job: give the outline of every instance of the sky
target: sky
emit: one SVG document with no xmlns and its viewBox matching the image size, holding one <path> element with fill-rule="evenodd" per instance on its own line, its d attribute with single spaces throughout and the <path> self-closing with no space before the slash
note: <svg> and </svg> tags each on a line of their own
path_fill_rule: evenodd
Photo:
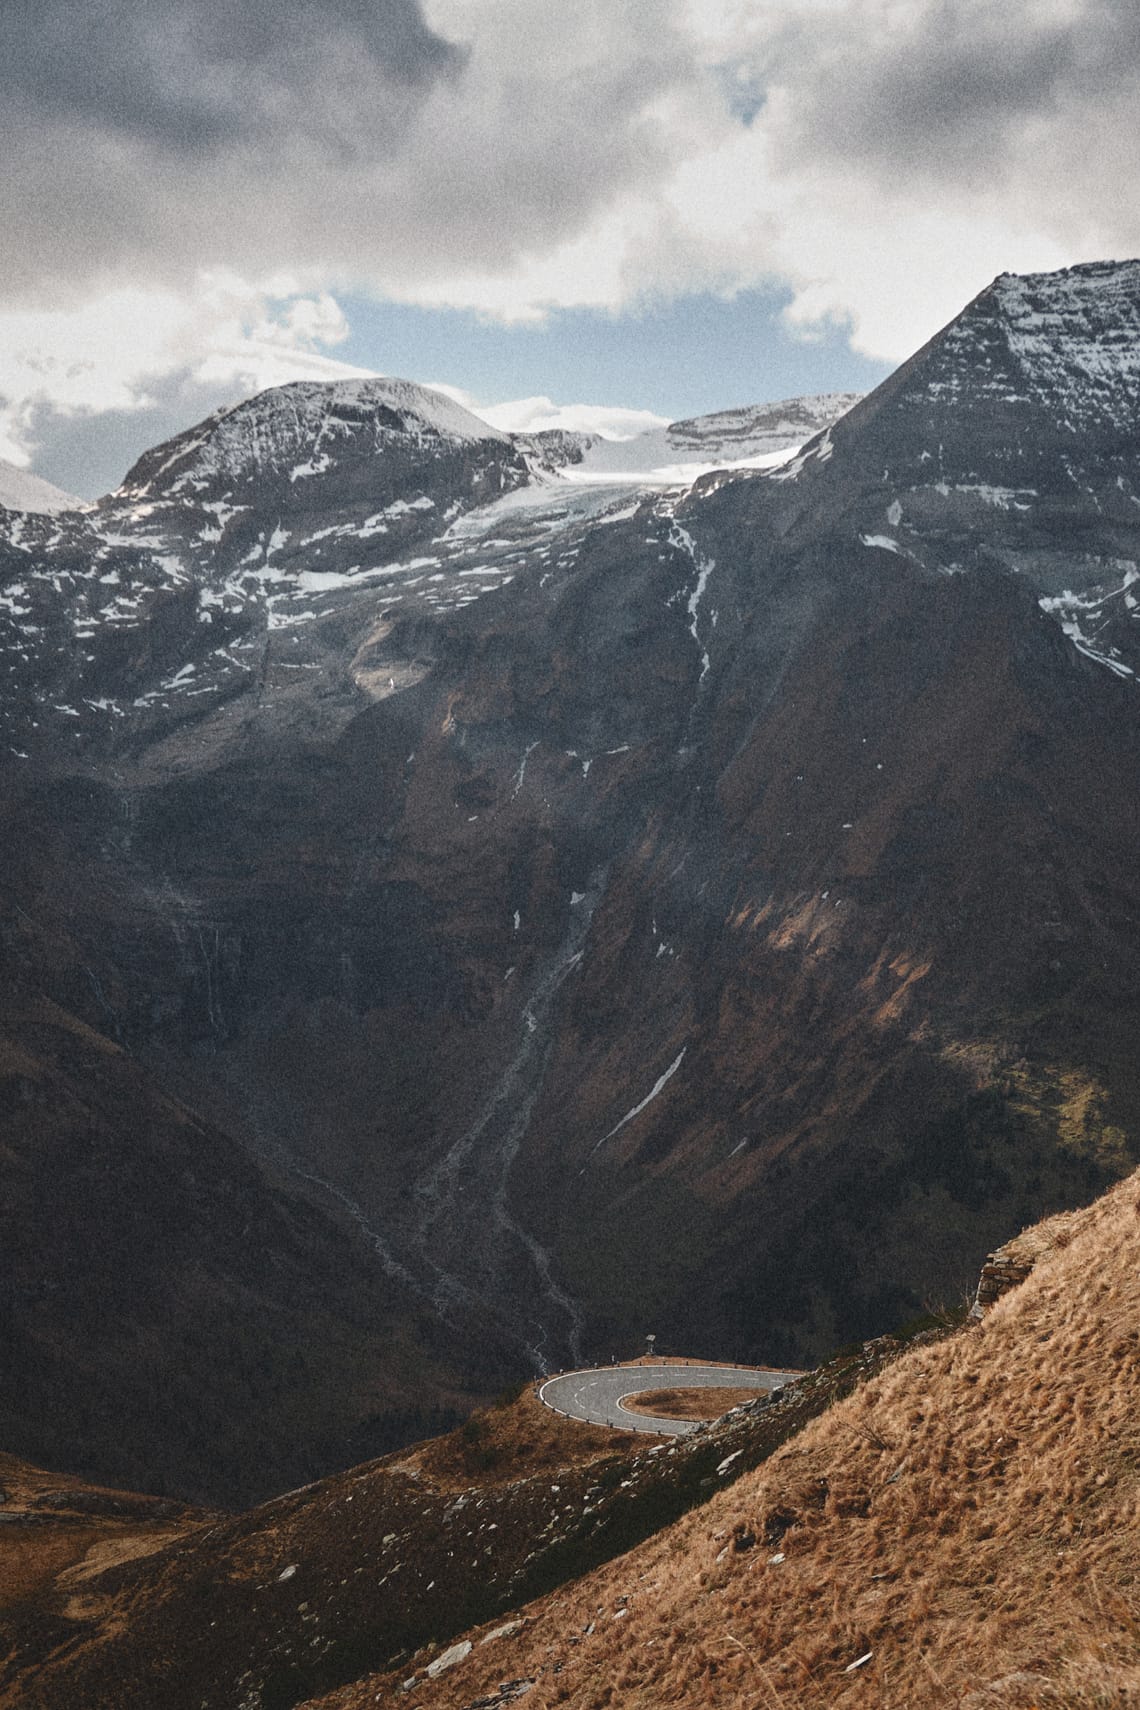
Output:
<svg viewBox="0 0 1140 1710">
<path fill-rule="evenodd" d="M 1133 0 L 709 0 L 342 0 L 15 0 L 6 10 L 0 89 L 7 139 L 0 193 L 0 454 L 85 497 L 111 488 L 143 449 L 264 385 L 382 372 L 444 386 L 506 426 L 565 421 L 625 434 L 656 421 L 807 392 L 871 388 L 1001 271 L 1035 271 L 1140 252 L 1140 9 Z"/>
</svg>

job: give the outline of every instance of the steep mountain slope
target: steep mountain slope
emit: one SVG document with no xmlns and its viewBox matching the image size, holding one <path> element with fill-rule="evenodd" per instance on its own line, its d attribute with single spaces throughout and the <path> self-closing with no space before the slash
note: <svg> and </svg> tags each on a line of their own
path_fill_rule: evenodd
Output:
<svg viewBox="0 0 1140 1710">
<path fill-rule="evenodd" d="M 167 1710 L 222 1710 L 240 1700 L 251 1710 L 278 1710 L 383 1666 L 616 1557 L 754 1466 L 833 1400 L 899 1352 L 896 1345 L 868 1350 L 812 1377 L 766 1408 L 744 1407 L 680 1443 L 568 1422 L 542 1406 L 531 1391 L 474 1416 L 455 1434 L 298 1490 L 239 1516 L 183 1516 L 167 1539 L 141 1536 L 138 1563 L 111 1562 L 72 1539 L 67 1567 L 56 1565 L 68 1545 L 76 1502 L 63 1491 L 35 1529 L 25 1515 L 24 1570 L 40 1569 L 25 1604 L 0 1621 L 0 1643 L 12 1647 L 12 1663 L 0 1682 L 0 1706 L 84 1704 L 90 1710 L 148 1710 L 159 1693 Z M 0 1575 L 12 1557 L 15 1532 L 0 1536 Z M 123 1498 L 121 1510 L 146 1523 L 146 1504 Z"/>
<path fill-rule="evenodd" d="M 639 1705 L 750 1702 L 758 1689 L 788 1707 L 868 1701 L 892 1707 L 944 1700 L 969 1706 L 1129 1703 L 1137 1685 L 1137 1336 L 1140 1175 L 1089 1208 L 1032 1228 L 1005 1249 L 1024 1279 L 968 1328 L 922 1330 L 908 1349 L 888 1337 L 804 1378 L 768 1407 L 746 1406 L 687 1440 L 648 1442 L 557 1419 L 527 1391 L 444 1438 L 231 1517 L 156 1514 L 136 1500 L 63 1488 L 27 1499 L 37 1475 L 18 1468 L 8 1482 L 19 1511 L 0 1544 L 2 1574 L 22 1524 L 28 1595 L 3 1624 L 12 1658 L 0 1682 L 0 1704 L 49 1710 L 81 1702 L 91 1710 L 228 1706 L 281 1710 L 303 1703 L 348 1710 L 394 1699 L 449 1710 L 514 1702 Z M 119 1518 L 119 1549 L 71 1535 L 83 1513 Z"/>
<path fill-rule="evenodd" d="M 0 1208 L 4 1283 L 0 1314 L 0 1434 L 7 1445 L 73 1472 L 101 1474 L 137 1488 L 244 1502 L 418 1434 L 441 1418 L 438 1402 L 466 1400 L 458 1368 L 441 1369 L 412 1322 L 402 1289 L 380 1267 L 363 1233 L 334 1221 L 319 1190 L 266 1178 L 227 1137 L 165 1093 L 120 1046 L 43 997 L 8 982 L 0 1035 L 4 1191 Z"/>
<path fill-rule="evenodd" d="M 813 509 L 806 526 L 818 530 L 821 486 L 846 517 L 861 520 L 873 538 L 942 571 L 955 572 L 988 562 L 1030 581 L 1076 646 L 1124 676 L 1135 670 L 1137 638 L 1134 549 L 1138 506 L 1137 402 L 1140 390 L 1140 262 L 1091 264 L 1054 275 L 1001 276 L 960 317 L 806 453 L 799 487 Z M 814 477 L 835 452 L 839 461 L 822 481 Z"/>
<path fill-rule="evenodd" d="M 955 1296 L 1008 1227 L 1095 1194 L 1135 1157 L 1140 1086 L 1134 1048 L 1140 920 L 1133 606 L 1139 479 L 1133 351 L 1140 267 L 1125 264 L 994 286 L 903 370 L 779 470 L 711 475 L 687 491 L 576 483 L 392 382 L 267 394 L 144 459 L 121 492 L 81 518 L 19 519 L 8 528 L 3 851 L 12 965 L 25 981 L 117 1041 L 161 1087 L 366 1241 L 345 1287 L 376 1266 L 393 1315 L 466 1394 L 575 1355 L 605 1358 L 643 1333 L 719 1355 L 797 1365 L 911 1314 L 928 1294 Z"/>
<path fill-rule="evenodd" d="M 1084 1215 L 1059 1220 L 1033 1274 L 970 1332 L 905 1355 L 706 1505 L 622 1559 L 514 1615 L 518 1624 L 505 1641 L 476 1629 L 446 1657 L 423 1651 L 395 1671 L 318 1700 L 324 1710 L 356 1710 L 386 1700 L 414 1675 L 414 1702 L 426 1710 L 505 1704 L 525 1695 L 528 1705 L 585 1707 L 772 1703 L 793 1709 L 873 1703 L 887 1710 L 930 1703 L 1009 1707 L 1131 1705 L 1140 1689 L 1136 1588 L 1140 1451 L 1137 1410 L 1140 1232 L 1136 1176 Z"/>
</svg>

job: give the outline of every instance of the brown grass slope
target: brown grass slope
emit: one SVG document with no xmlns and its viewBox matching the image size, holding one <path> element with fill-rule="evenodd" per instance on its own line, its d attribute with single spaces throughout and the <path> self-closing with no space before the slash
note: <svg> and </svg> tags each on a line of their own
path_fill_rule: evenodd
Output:
<svg viewBox="0 0 1140 1710">
<path fill-rule="evenodd" d="M 178 1502 L 92 1485 L 83 1480 L 38 1468 L 9 1454 L 0 1453 L 0 1701 L 6 1701 L 7 1681 L 34 1676 L 39 1659 L 72 1638 L 89 1606 L 90 1581 L 124 1563 L 154 1555 L 203 1525 L 209 1517 Z"/>
<path fill-rule="evenodd" d="M 509 1580 L 528 1553 L 551 1541 L 545 1525 L 559 1509 L 559 1480 L 590 1486 L 599 1457 L 615 1458 L 642 1438 L 573 1424 L 540 1405 L 529 1388 L 514 1404 L 475 1414 L 462 1429 L 281 1497 L 241 1515 L 205 1513 L 129 1493 L 101 1491 L 0 1454 L 0 1707 L 84 1706 L 86 1710 L 177 1710 L 205 1703 L 221 1710 L 240 1699 L 279 1710 L 312 1690 L 386 1661 L 407 1641 L 445 1630 L 449 1608 L 479 1620 L 492 1607 L 496 1573 Z M 473 1498 L 494 1511 L 482 1519 L 483 1542 L 505 1542 L 471 1589 L 468 1559 L 453 1559 Z M 306 1620 L 316 1599 L 336 1601 L 336 1620 Z"/>
<path fill-rule="evenodd" d="M 475 1630 L 470 1651 L 431 1679 L 425 1652 L 400 1671 L 321 1699 L 322 1710 L 351 1710 L 396 1701 L 414 1710 L 484 1710 L 525 1695 L 527 1709 L 644 1710 L 729 1704 L 753 1707 L 960 1706 L 964 1710 L 1140 1704 L 1140 1176 L 1133 1175 L 1089 1209 L 1048 1220 L 1017 1243 L 1037 1259 L 1032 1275 L 995 1305 L 982 1324 L 940 1343 L 915 1347 L 805 1429 L 762 1466 L 638 1549 L 526 1609 L 522 1630 L 493 1637 Z"/>
<path fill-rule="evenodd" d="M 39 1468 L 8 1454 L 0 1453 L 0 1618 L 52 1586 L 60 1575 L 81 1577 L 92 1565 L 148 1553 L 204 1522 L 204 1513 L 174 1501 L 92 1485 L 85 1481 Z"/>
<path fill-rule="evenodd" d="M 626 1552 L 755 1466 L 837 1399 L 897 1355 L 901 1344 L 885 1338 L 810 1374 L 771 1406 L 742 1408 L 681 1442 L 579 1425 L 543 1408 L 529 1387 L 518 1398 L 475 1415 L 456 1432 L 285 1495 L 242 1515 L 208 1517 L 137 1563 L 121 1556 L 85 1562 L 83 1596 L 78 1600 L 45 1531 L 33 1539 L 41 1569 L 34 1591 L 0 1615 L 0 1710 L 234 1710 L 283 1710 L 371 1673 L 400 1666 L 425 1645 L 438 1652 L 471 1625 L 490 1621 Z M 0 1571 L 5 1561 L 5 1530 L 0 1526 Z"/>
</svg>

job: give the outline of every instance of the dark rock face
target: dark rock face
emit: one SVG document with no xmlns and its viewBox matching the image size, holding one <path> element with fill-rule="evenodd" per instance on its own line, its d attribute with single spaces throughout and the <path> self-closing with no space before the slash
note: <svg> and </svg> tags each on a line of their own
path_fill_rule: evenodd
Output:
<svg viewBox="0 0 1140 1710">
<path fill-rule="evenodd" d="M 238 1503 L 308 1480 L 332 1464 L 345 1465 L 439 1424 L 438 1397 L 463 1394 L 463 1374 L 443 1372 L 427 1344 L 416 1345 L 399 1280 L 375 1261 L 360 1233 L 332 1219 L 320 1193 L 264 1172 L 211 1124 L 174 1098 L 124 1050 L 53 1002 L 9 982 L 0 1041 L 4 1187 L 0 1231 L 5 1256 L 0 1335 L 5 1381 L 0 1407 L 0 1434 L 16 1448 L 33 1448 L 52 1464 L 108 1474 L 147 1490 L 209 1493 L 213 1500 Z"/>
<path fill-rule="evenodd" d="M 821 504 L 862 526 L 868 537 L 929 567 L 953 573 L 991 564 L 1029 582 L 1077 646 L 1125 676 L 1136 667 L 1135 542 L 1140 490 L 1140 443 L 1136 433 L 1140 380 L 1140 263 L 1090 264 L 1055 275 L 999 277 L 961 316 L 808 451 L 798 485 L 808 532 L 818 532 Z"/>
<path fill-rule="evenodd" d="M 771 475 L 710 476 L 688 492 L 645 493 L 551 479 L 529 491 L 537 451 L 437 414 L 429 395 L 337 398 L 272 394 L 151 454 L 96 512 L 11 524 L 9 605 L 34 604 L 82 644 L 52 667 L 28 616 L 11 615 L 5 841 L 12 966 L 245 1152 L 271 1201 L 298 1192 L 351 1242 L 344 1286 L 389 1290 L 386 1322 L 431 1395 L 489 1387 L 508 1369 L 623 1351 L 646 1330 L 685 1350 L 796 1363 L 908 1317 L 926 1297 L 961 1293 L 1009 1227 L 1092 1194 L 1130 1164 L 1140 1096 L 1133 1044 L 1140 928 L 1134 606 L 1140 267 L 1128 264 L 997 284 L 886 384 Z M 391 1353 L 372 1351 L 370 1381 L 399 1400 Z M 120 627 L 106 601 L 128 584 L 136 603 Z"/>
<path fill-rule="evenodd" d="M 282 687 L 306 725 L 337 723 L 360 698 L 354 679 L 385 663 L 374 632 L 385 628 L 376 593 L 410 597 L 430 616 L 439 603 L 441 552 L 425 552 L 467 513 L 527 482 L 528 466 L 514 443 L 443 396 L 401 381 L 375 380 L 322 386 L 299 382 L 253 398 L 144 455 L 116 493 L 83 511 L 41 516 L 0 511 L 0 671 L 7 690 L 0 725 L 20 753 L 120 754 L 194 723 L 197 749 L 228 742 L 235 703 L 264 688 L 271 661 L 284 660 Z M 449 590 L 457 601 L 503 579 L 492 565 L 482 576 Z M 359 614 L 347 634 L 341 620 L 347 608 Z M 301 673 L 317 673 L 323 682 L 309 685 Z M 367 619 L 356 596 L 367 589 Z"/>
</svg>

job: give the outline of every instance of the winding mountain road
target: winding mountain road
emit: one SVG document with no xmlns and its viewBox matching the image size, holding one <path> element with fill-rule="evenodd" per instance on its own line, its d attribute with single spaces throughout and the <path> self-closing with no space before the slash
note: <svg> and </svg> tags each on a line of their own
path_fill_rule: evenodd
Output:
<svg viewBox="0 0 1140 1710">
<path fill-rule="evenodd" d="M 759 1393 L 775 1391 L 804 1374 L 760 1368 L 666 1364 L 658 1365 L 629 1364 L 560 1374 L 543 1381 L 538 1391 L 540 1400 L 555 1411 L 584 1422 L 649 1432 L 658 1435 L 680 1435 L 694 1432 L 701 1422 L 633 1412 L 622 1406 L 625 1400 L 649 1390 L 712 1388 L 738 1389 L 753 1388 Z"/>
</svg>

